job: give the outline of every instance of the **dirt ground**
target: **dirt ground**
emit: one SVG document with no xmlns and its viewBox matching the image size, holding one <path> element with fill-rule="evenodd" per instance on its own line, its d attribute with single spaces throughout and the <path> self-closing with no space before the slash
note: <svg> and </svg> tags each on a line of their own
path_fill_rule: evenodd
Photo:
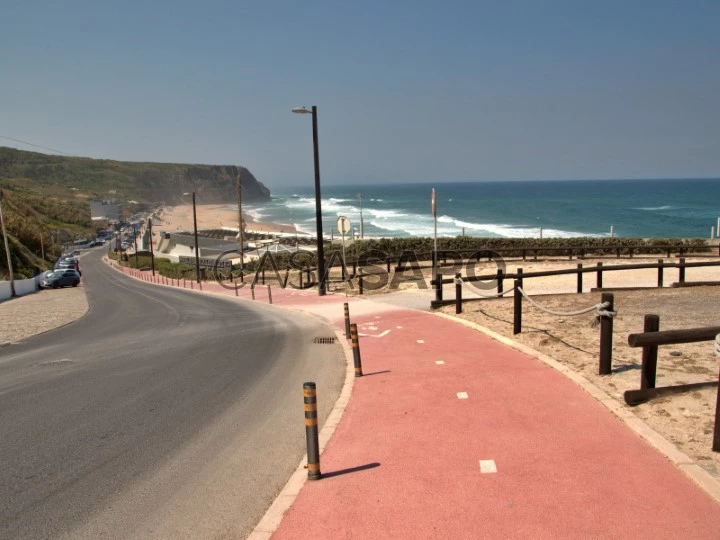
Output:
<svg viewBox="0 0 720 540">
<path fill-rule="evenodd" d="M 614 372 L 609 376 L 598 376 L 599 344 L 599 327 L 592 327 L 593 313 L 579 316 L 558 316 L 549 314 L 534 307 L 527 301 L 523 301 L 523 331 L 520 335 L 512 336 L 513 298 L 490 299 L 464 303 L 462 317 L 538 350 L 580 373 L 645 421 L 711 473 L 720 478 L 720 454 L 711 451 L 717 392 L 717 387 L 660 397 L 632 408 L 624 404 L 623 391 L 640 388 L 641 349 L 628 346 L 628 334 L 643 332 L 644 314 L 657 314 L 660 318 L 660 330 L 720 326 L 720 287 L 704 287 L 651 289 L 636 291 L 614 291 L 616 315 L 614 322 L 612 363 Z M 658 354 L 657 387 L 718 380 L 718 359 L 715 355 L 713 341 L 689 344 L 660 346 Z M 600 302 L 600 293 L 542 295 L 531 291 L 543 289 L 540 283 L 525 288 L 541 306 L 560 312 L 577 311 Z M 619 278 L 620 271 L 614 281 L 631 285 L 643 280 L 640 276 Z M 455 316 L 455 306 L 446 306 L 441 311 Z M 561 286 L 547 282 L 545 290 Z M 574 276 L 570 288 L 575 289 Z"/>
</svg>

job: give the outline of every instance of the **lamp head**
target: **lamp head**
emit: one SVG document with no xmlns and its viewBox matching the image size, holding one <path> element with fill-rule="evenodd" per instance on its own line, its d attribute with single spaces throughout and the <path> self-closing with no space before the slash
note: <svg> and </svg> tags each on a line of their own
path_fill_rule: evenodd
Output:
<svg viewBox="0 0 720 540">
<path fill-rule="evenodd" d="M 303 106 L 304 107 L 296 107 L 292 109 L 293 114 L 294 113 L 303 114 L 307 114 L 312 113 L 312 111 Z"/>
</svg>

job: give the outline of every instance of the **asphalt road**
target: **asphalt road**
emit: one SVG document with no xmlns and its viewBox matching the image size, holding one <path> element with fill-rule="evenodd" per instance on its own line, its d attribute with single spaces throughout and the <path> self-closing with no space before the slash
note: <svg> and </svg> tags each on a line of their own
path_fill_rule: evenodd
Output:
<svg viewBox="0 0 720 540">
<path fill-rule="evenodd" d="M 318 384 L 321 423 L 339 394 L 344 379 L 345 362 L 340 345 L 313 345 L 314 336 L 333 336 L 331 328 L 314 319 L 260 305 L 136 282 L 104 266 L 97 252 L 82 259 L 83 285 L 87 290 L 91 311 L 75 324 L 0 349 L 0 538 L 243 538 L 247 536 L 302 458 L 305 449 L 301 383 L 310 379 Z"/>
</svg>

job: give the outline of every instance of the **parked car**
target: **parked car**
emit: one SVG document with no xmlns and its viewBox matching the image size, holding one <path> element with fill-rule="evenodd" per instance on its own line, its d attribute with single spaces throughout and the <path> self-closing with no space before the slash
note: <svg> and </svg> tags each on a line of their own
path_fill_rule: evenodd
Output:
<svg viewBox="0 0 720 540">
<path fill-rule="evenodd" d="M 68 286 L 76 287 L 80 282 L 81 277 L 78 271 L 73 269 L 58 269 L 46 275 L 39 285 L 43 288 L 56 288 Z"/>
</svg>

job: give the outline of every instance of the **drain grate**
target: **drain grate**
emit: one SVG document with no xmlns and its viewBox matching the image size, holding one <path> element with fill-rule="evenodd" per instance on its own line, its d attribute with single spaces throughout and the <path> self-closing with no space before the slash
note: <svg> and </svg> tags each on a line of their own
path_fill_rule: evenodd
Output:
<svg viewBox="0 0 720 540">
<path fill-rule="evenodd" d="M 318 344 L 334 344 L 337 338 L 333 337 L 315 337 L 313 341 L 313 343 Z"/>
</svg>

